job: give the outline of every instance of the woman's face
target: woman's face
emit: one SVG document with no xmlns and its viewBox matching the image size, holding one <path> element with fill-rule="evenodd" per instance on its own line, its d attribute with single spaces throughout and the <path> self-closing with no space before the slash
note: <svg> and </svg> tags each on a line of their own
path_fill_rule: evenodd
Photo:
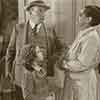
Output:
<svg viewBox="0 0 100 100">
<path fill-rule="evenodd" d="M 30 20 L 36 24 L 39 24 L 42 20 L 43 22 L 44 18 L 45 8 L 36 6 L 32 7 L 31 7 L 29 11 L 30 15 Z"/>
<path fill-rule="evenodd" d="M 85 9 L 82 9 L 80 12 L 79 16 L 79 20 L 78 20 L 80 28 L 81 27 L 85 27 L 83 26 L 89 25 L 89 17 L 86 17 L 85 13 L 84 12 Z"/>
</svg>

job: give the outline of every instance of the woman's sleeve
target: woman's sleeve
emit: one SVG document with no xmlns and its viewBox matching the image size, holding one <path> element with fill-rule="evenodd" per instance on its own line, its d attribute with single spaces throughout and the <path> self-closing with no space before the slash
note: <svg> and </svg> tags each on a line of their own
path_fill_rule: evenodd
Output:
<svg viewBox="0 0 100 100">
<path fill-rule="evenodd" d="M 81 71 L 87 70 L 93 66 L 94 67 L 96 63 L 95 61 L 98 50 L 97 52 L 98 48 L 97 40 L 94 38 L 89 38 L 89 39 L 85 41 L 86 42 L 82 44 L 80 53 L 79 54 L 77 58 L 78 59 L 72 60 L 71 60 L 66 63 L 69 70 L 72 71 L 76 72 Z"/>
</svg>

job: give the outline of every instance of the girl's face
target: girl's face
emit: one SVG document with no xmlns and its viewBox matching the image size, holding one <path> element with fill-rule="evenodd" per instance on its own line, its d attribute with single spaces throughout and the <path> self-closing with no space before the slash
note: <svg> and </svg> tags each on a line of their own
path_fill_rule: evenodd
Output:
<svg viewBox="0 0 100 100">
<path fill-rule="evenodd" d="M 44 59 L 43 53 L 39 47 L 38 45 L 36 48 L 36 56 L 39 61 L 43 61 Z"/>
<path fill-rule="evenodd" d="M 44 20 L 45 8 L 36 6 L 32 7 L 31 7 L 29 11 L 30 15 L 30 20 L 34 22 L 35 24 L 39 24 L 40 22 Z"/>
</svg>

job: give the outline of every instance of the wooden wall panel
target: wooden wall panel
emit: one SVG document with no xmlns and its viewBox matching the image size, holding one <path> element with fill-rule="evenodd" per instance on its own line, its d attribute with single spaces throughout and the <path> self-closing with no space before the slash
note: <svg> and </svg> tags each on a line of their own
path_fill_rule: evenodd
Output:
<svg viewBox="0 0 100 100">
<path fill-rule="evenodd" d="M 75 12 L 75 6 L 76 8 L 75 4 L 76 2 L 75 1 L 77 0 L 56 0 L 55 5 L 55 15 L 56 23 L 58 34 L 62 34 L 64 36 L 64 40 L 65 40 L 67 44 L 69 44 L 73 41 L 74 37 L 75 26 L 74 19 L 75 21 L 75 17 L 74 17 L 76 13 Z"/>
<path fill-rule="evenodd" d="M 18 7 L 19 17 L 18 15 L 19 19 L 18 17 L 19 23 L 25 22 L 25 18 L 24 5 L 25 1 L 23 0 L 18 0 Z"/>
</svg>

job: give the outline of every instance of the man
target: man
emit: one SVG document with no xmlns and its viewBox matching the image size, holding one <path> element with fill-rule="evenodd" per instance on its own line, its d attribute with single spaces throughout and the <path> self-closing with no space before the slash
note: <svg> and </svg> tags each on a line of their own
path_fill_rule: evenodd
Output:
<svg viewBox="0 0 100 100">
<path fill-rule="evenodd" d="M 62 99 L 63 100 L 100 100 L 98 99 L 97 98 L 97 82 L 96 69 L 100 61 L 100 35 L 98 31 L 98 26 L 100 23 L 100 9 L 99 7 L 90 5 L 91 6 L 86 6 L 85 8 L 81 10 L 79 18 L 80 31 L 76 39 L 67 54 L 64 61 L 63 62 L 64 67 L 66 71 L 66 74 L 64 88 L 64 95 Z"/>
<path fill-rule="evenodd" d="M 24 45 L 29 44 L 36 45 L 34 46 L 39 46 L 39 48 L 41 48 L 42 53 L 43 51 L 44 56 L 47 66 L 47 74 L 49 75 L 53 75 L 53 70 L 54 64 L 56 60 L 57 56 L 58 55 L 60 51 L 62 51 L 63 46 L 61 42 L 59 37 L 56 34 L 53 28 L 48 26 L 50 26 L 50 25 L 46 23 L 45 24 L 44 18 L 45 12 L 51 8 L 47 5 L 41 0 L 35 0 L 37 1 L 32 1 L 28 4 L 30 5 L 25 6 L 25 10 L 29 13 L 29 18 L 28 22 L 16 25 L 16 26 L 13 31 L 9 45 L 7 51 L 6 57 L 7 75 L 11 76 L 11 74 L 13 62 L 15 62 L 15 81 L 16 85 L 20 87 L 23 77 L 24 70 L 22 66 L 20 64 L 20 57 L 21 49 Z"/>
</svg>

